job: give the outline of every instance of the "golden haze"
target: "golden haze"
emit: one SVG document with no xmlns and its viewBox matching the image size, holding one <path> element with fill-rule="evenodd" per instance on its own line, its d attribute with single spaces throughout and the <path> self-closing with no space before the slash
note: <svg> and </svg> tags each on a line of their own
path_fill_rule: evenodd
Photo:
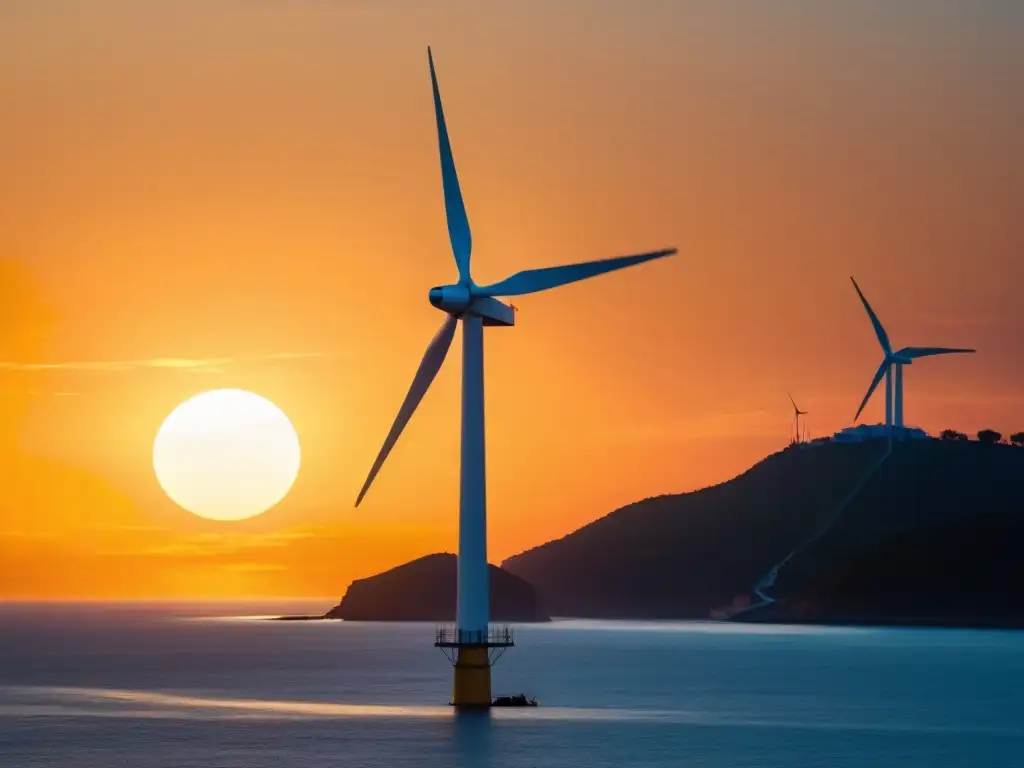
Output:
<svg viewBox="0 0 1024 768">
<path fill-rule="evenodd" d="M 1016 3 L 930 4 L 928 17 L 908 6 L 782 2 L 763 7 L 737 3 L 509 3 L 481 8 L 464 2 L 363 4 L 273 0 L 11 0 L 0 5 L 0 294 L 0 597 L 339 595 L 349 581 L 424 553 L 455 548 L 458 469 L 458 347 L 358 512 L 351 505 L 440 317 L 427 303 L 427 288 L 451 279 L 425 49 L 432 44 L 474 237 L 474 274 L 481 283 L 524 268 L 677 245 L 673 259 L 519 301 L 518 328 L 487 333 L 487 429 L 492 561 L 553 538 L 638 497 L 690 489 L 728 478 L 787 441 L 792 390 L 819 435 L 848 425 L 880 354 L 847 276 L 855 274 L 897 343 L 978 347 L 977 356 L 924 361 L 907 370 L 907 419 L 930 430 L 1024 429 L 1024 329 L 1021 318 L 1024 175 L 1024 18 Z M 303 467 L 291 495 L 265 515 L 230 525 L 198 519 L 163 496 L 151 469 L 152 440 L 163 418 L 186 397 L 223 386 L 266 395 L 291 417 L 303 443 Z M 881 418 L 877 399 L 865 416 Z"/>
</svg>

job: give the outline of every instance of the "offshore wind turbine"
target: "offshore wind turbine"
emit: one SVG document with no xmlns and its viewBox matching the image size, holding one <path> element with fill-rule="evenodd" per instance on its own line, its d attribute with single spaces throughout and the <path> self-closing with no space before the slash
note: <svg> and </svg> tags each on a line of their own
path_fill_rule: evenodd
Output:
<svg viewBox="0 0 1024 768">
<path fill-rule="evenodd" d="M 452 704 L 456 706 L 490 706 L 490 649 L 513 645 L 509 631 L 489 631 L 489 592 L 486 538 L 486 479 L 485 464 L 483 326 L 514 326 L 515 310 L 497 299 L 539 292 L 674 254 L 674 248 L 595 261 L 521 271 L 499 282 L 482 286 L 475 283 L 470 273 L 471 232 L 455 165 L 432 56 L 429 46 L 428 55 L 439 147 L 442 184 L 448 231 L 458 273 L 458 281 L 429 289 L 429 302 L 446 316 L 424 354 L 407 395 L 356 499 L 358 507 L 410 418 L 442 366 L 458 325 L 462 326 L 461 460 L 458 547 L 456 630 L 439 630 L 435 644 L 453 653 L 454 678 Z"/>
<path fill-rule="evenodd" d="M 800 410 L 791 395 L 792 394 L 787 393 L 794 410 L 796 442 L 801 442 L 800 421 L 800 415 L 808 415 L 808 412 Z"/>
<path fill-rule="evenodd" d="M 886 398 L 885 417 L 887 428 L 893 427 L 904 428 L 903 367 L 922 357 L 952 354 L 975 353 L 974 349 L 927 347 L 906 347 L 894 352 L 887 333 L 853 277 L 850 278 L 868 315 L 884 354 L 882 361 L 855 416 L 857 420 L 883 377 L 885 378 Z M 893 370 L 895 374 L 895 386 L 893 386 Z"/>
</svg>

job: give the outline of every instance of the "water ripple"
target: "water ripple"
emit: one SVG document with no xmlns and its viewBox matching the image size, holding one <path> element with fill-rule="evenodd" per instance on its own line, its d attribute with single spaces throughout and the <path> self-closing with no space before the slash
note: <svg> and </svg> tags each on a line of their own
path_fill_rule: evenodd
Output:
<svg viewBox="0 0 1024 768">
<path fill-rule="evenodd" d="M 385 705 L 222 697 L 154 691 L 90 687 L 22 686 L 0 688 L 0 716 L 46 718 L 92 717 L 134 719 L 219 720 L 262 720 L 385 718 L 399 719 L 452 718 L 457 714 L 450 706 Z M 1006 727 L 975 725 L 960 726 L 846 721 L 769 719 L 752 712 L 704 712 L 678 709 L 664 710 L 625 708 L 542 707 L 534 709 L 491 709 L 487 715 L 502 722 L 615 722 L 656 723 L 710 727 L 726 727 L 890 733 L 950 733 L 1024 736 L 1024 727 Z"/>
</svg>

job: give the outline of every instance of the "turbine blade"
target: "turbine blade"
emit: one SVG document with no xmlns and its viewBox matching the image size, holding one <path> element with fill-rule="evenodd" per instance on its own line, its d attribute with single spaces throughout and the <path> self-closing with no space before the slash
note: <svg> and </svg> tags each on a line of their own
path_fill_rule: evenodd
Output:
<svg viewBox="0 0 1024 768">
<path fill-rule="evenodd" d="M 674 254 L 677 250 L 673 248 L 647 253 L 546 268 L 521 271 L 499 282 L 474 289 L 474 294 L 485 296 L 518 296 L 546 290 L 645 262 Z"/>
<path fill-rule="evenodd" d="M 856 413 L 854 421 L 856 422 L 864 409 L 873 393 L 884 376 L 886 372 L 888 364 L 888 358 L 886 358 L 879 367 L 871 384 L 861 404 Z"/>
<path fill-rule="evenodd" d="M 930 356 L 951 354 L 968 353 L 973 353 L 977 351 L 973 349 L 947 348 L 913 347 L 908 347 L 901 350 L 897 353 L 897 357 L 904 357 L 914 359 Z"/>
<path fill-rule="evenodd" d="M 472 244 L 469 222 L 458 179 L 443 109 L 431 51 L 428 46 L 428 55 L 437 128 L 447 225 L 453 252 L 461 281 L 468 281 L 470 274 L 470 259 Z"/>
<path fill-rule="evenodd" d="M 889 338 L 885 330 L 880 321 L 868 302 L 855 280 L 851 277 L 854 286 L 868 314 L 875 331 L 878 339 L 886 355 L 892 355 L 892 350 Z"/>
<path fill-rule="evenodd" d="M 795 402 L 790 393 L 787 392 L 787 395 L 791 402 L 796 412 L 799 413 L 799 410 Z"/>
<path fill-rule="evenodd" d="M 455 316 L 449 315 L 428 346 L 409 390 L 393 424 L 358 496 L 354 506 L 358 507 L 384 462 L 442 365 L 451 344 L 458 321 Z"/>
</svg>

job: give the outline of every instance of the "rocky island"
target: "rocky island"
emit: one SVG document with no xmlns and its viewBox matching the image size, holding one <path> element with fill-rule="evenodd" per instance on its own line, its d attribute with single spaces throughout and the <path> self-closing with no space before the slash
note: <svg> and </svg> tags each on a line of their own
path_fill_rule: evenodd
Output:
<svg viewBox="0 0 1024 768">
<path fill-rule="evenodd" d="M 457 584 L 457 559 L 454 554 L 438 553 L 425 556 L 370 577 L 353 581 L 339 604 L 320 617 L 281 617 L 282 621 L 309 618 L 340 619 L 352 621 L 392 621 L 451 622 L 455 621 Z M 495 622 L 544 622 L 550 620 L 532 585 L 520 578 L 494 565 L 489 565 L 491 619 Z"/>
</svg>

